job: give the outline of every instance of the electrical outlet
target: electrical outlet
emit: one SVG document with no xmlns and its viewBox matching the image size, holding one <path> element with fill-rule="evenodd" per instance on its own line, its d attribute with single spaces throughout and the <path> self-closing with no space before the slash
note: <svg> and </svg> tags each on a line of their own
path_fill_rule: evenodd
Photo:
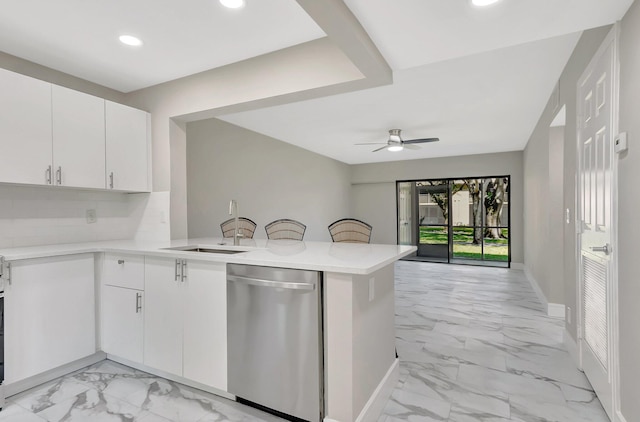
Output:
<svg viewBox="0 0 640 422">
<path fill-rule="evenodd" d="M 572 324 L 572 316 L 571 309 L 570 307 L 566 307 L 567 311 L 566 319 L 568 324 Z"/>
<path fill-rule="evenodd" d="M 370 278 L 369 281 L 369 300 L 370 302 L 374 300 L 375 296 L 375 278 Z"/>
<path fill-rule="evenodd" d="M 90 209 L 86 210 L 86 220 L 88 224 L 96 223 L 97 220 L 96 211 L 95 209 Z"/>
</svg>

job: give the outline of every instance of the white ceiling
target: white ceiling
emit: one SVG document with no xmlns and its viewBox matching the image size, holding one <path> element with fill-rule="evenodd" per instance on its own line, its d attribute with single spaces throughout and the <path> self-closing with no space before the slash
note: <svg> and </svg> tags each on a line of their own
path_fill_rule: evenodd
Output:
<svg viewBox="0 0 640 422">
<path fill-rule="evenodd" d="M 372 162 L 516 150 L 523 149 L 578 39 L 579 31 L 619 21 L 634 0 L 504 0 L 486 9 L 472 7 L 469 0 L 344 0 L 395 72 L 392 85 L 286 105 L 222 116 L 221 119 L 348 163 Z M 316 4 L 316 0 L 247 0 L 247 6 L 239 11 L 223 8 L 217 0 L 54 0 L 0 0 L 0 50 L 8 53 L 126 93 L 326 36 L 314 19 L 321 24 L 350 58 L 376 56 L 351 20 L 336 16 L 336 10 L 346 10 L 339 1 Z M 370 153 L 372 148 L 352 145 L 357 142 L 384 141 L 390 128 L 401 128 L 405 139 L 440 136 L 440 143 L 423 145 L 420 151 Z M 123 32 L 141 37 L 145 43 L 142 48 L 125 47 L 116 40 Z M 375 68 L 375 62 L 360 62 L 362 74 Z M 340 39 L 345 29 L 356 29 L 350 38 Z"/>
<path fill-rule="evenodd" d="M 393 69 L 405 69 L 449 59 L 580 31 L 612 23 L 620 19 L 634 0 L 505 0 L 486 8 L 472 7 L 469 0 L 343 0 L 356 16 Z"/>
<path fill-rule="evenodd" d="M 37 63 L 123 92 L 128 92 L 246 59 L 322 37 L 324 33 L 294 0 L 249 0 L 247 6 L 239 10 L 226 9 L 216 0 L 103 0 L 0 0 L 0 50 Z M 127 33 L 140 37 L 145 45 L 141 48 L 130 48 L 119 43 L 118 36 Z"/>
<path fill-rule="evenodd" d="M 219 118 L 226 121 L 350 164 L 519 150 L 523 149 L 579 37 L 580 32 L 564 36 L 406 70 L 395 71 L 393 85 L 285 105 L 221 116 Z M 421 149 L 398 152 L 381 151 L 373 153 L 374 146 L 354 146 L 359 142 L 385 142 L 390 128 L 402 128 L 404 139 L 431 137 L 440 137 L 440 142 L 421 145 Z"/>
</svg>

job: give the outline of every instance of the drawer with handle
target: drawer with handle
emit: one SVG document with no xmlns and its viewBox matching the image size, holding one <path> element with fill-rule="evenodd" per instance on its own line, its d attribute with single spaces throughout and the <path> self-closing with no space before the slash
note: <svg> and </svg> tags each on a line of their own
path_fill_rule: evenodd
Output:
<svg viewBox="0 0 640 422">
<path fill-rule="evenodd" d="M 133 255 L 106 253 L 104 258 L 103 275 L 103 284 L 140 290 L 144 290 L 144 256 L 140 255 Z"/>
</svg>

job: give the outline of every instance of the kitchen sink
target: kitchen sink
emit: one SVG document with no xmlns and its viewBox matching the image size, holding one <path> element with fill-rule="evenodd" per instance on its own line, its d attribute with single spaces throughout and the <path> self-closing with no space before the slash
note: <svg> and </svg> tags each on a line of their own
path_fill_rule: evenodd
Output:
<svg viewBox="0 0 640 422">
<path fill-rule="evenodd" d="M 219 249 L 193 246 L 189 246 L 185 247 L 164 248 L 168 250 L 172 250 L 188 252 L 210 253 L 215 254 L 235 254 L 239 253 L 248 252 L 243 250 L 239 250 Z"/>
</svg>

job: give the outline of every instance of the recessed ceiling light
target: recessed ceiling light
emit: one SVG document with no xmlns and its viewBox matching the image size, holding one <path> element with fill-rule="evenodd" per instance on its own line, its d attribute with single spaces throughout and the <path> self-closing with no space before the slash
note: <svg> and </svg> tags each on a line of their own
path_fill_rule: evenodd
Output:
<svg viewBox="0 0 640 422">
<path fill-rule="evenodd" d="M 477 6 L 482 7 L 491 5 L 498 2 L 500 0 L 471 0 L 472 4 L 475 6 Z"/>
<path fill-rule="evenodd" d="M 234 9 L 241 8 L 245 5 L 245 0 L 220 0 L 220 3 L 224 6 L 228 8 Z"/>
<path fill-rule="evenodd" d="M 121 35 L 119 38 L 120 42 L 127 45 L 132 46 L 141 46 L 143 43 L 140 39 L 134 36 L 130 35 Z"/>
</svg>

